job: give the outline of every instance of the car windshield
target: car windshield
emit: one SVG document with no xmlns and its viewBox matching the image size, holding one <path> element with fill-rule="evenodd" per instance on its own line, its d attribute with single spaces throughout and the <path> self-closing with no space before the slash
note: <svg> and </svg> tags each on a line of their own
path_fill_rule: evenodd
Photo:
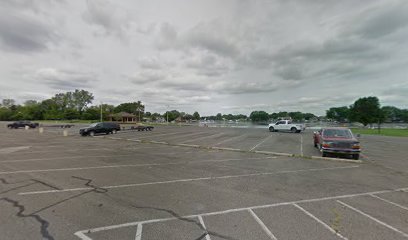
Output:
<svg viewBox="0 0 408 240">
<path fill-rule="evenodd" d="M 327 129 L 323 131 L 323 136 L 329 138 L 342 138 L 351 139 L 353 137 L 351 131 L 347 129 Z"/>
</svg>

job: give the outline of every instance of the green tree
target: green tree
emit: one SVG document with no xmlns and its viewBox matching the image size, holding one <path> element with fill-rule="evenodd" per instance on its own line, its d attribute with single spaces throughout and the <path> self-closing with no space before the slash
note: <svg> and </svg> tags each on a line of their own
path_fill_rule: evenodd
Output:
<svg viewBox="0 0 408 240">
<path fill-rule="evenodd" d="M 215 115 L 215 120 L 222 120 L 222 114 L 221 113 L 217 113 L 216 117 Z"/>
<path fill-rule="evenodd" d="M 195 112 L 194 112 L 192 116 L 193 116 L 193 119 L 198 120 L 200 119 L 200 115 L 197 111 Z"/>
<path fill-rule="evenodd" d="M 326 111 L 326 116 L 327 118 L 335 120 L 339 122 L 346 122 L 348 119 L 350 114 L 350 110 L 347 106 L 344 106 L 340 107 L 333 107 Z"/>
<path fill-rule="evenodd" d="M 100 106 L 94 106 L 86 108 L 82 114 L 81 119 L 86 120 L 99 120 L 100 118 Z M 103 115 L 106 119 L 107 114 L 103 114 Z M 102 111 L 103 113 L 103 109 L 102 107 Z"/>
<path fill-rule="evenodd" d="M 11 118 L 13 114 L 13 112 L 9 109 L 5 107 L 0 107 L 0 121 L 8 121 L 12 120 Z"/>
<path fill-rule="evenodd" d="M 264 111 L 252 111 L 250 115 L 250 119 L 254 122 L 268 121 L 269 119 L 269 114 Z"/>
<path fill-rule="evenodd" d="M 71 97 L 73 104 L 74 104 L 77 111 L 81 114 L 88 105 L 91 104 L 94 99 L 94 98 L 93 94 L 85 90 L 80 90 L 76 89 L 73 93 L 68 93 L 67 92 L 66 97 L 69 101 Z"/>
<path fill-rule="evenodd" d="M 314 114 L 310 113 L 303 113 L 303 118 L 306 120 L 310 120 L 314 118 L 316 118 L 316 116 Z"/>
<path fill-rule="evenodd" d="M 288 113 L 289 117 L 291 117 L 292 120 L 297 121 L 302 121 L 303 119 L 303 114 L 301 112 L 297 111 L 298 112 L 290 112 Z"/>
<path fill-rule="evenodd" d="M 180 112 L 176 111 L 178 110 L 173 110 L 171 111 L 166 111 L 163 115 L 163 116 L 166 120 L 167 118 L 169 122 L 171 122 L 175 120 L 180 116 Z"/>
<path fill-rule="evenodd" d="M 375 97 L 371 96 L 372 97 L 364 97 L 359 99 L 355 101 L 353 105 L 350 106 L 350 111 L 349 118 L 350 120 L 359 122 L 366 126 L 369 124 L 381 122 L 384 119 L 383 114 L 380 108 L 379 98 Z"/>
</svg>

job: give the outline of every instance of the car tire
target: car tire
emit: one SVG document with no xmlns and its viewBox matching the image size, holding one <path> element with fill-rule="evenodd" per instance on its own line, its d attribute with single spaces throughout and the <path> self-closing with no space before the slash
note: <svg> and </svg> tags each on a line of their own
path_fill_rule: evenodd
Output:
<svg viewBox="0 0 408 240">
<path fill-rule="evenodd" d="M 314 142 L 314 147 L 317 148 L 318 146 L 316 142 Z"/>
<path fill-rule="evenodd" d="M 95 133 L 96 132 L 93 131 L 89 132 L 89 136 L 93 137 L 94 135 L 95 137 Z"/>
<path fill-rule="evenodd" d="M 112 133 L 112 134 L 116 134 L 117 132 L 117 130 L 113 130 Z"/>
<path fill-rule="evenodd" d="M 292 133 L 296 133 L 298 130 L 294 127 L 292 127 L 291 130 Z"/>
<path fill-rule="evenodd" d="M 327 157 L 329 155 L 327 153 L 323 152 L 322 153 L 322 157 Z"/>
<path fill-rule="evenodd" d="M 355 154 L 352 156 L 354 160 L 359 160 L 359 154 Z"/>
<path fill-rule="evenodd" d="M 275 132 L 275 131 L 274 127 L 269 127 L 269 131 L 271 132 Z"/>
</svg>

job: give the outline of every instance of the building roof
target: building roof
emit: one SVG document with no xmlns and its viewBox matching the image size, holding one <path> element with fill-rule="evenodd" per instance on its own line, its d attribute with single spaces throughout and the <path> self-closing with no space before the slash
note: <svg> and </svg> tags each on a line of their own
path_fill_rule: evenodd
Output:
<svg viewBox="0 0 408 240">
<path fill-rule="evenodd" d="M 136 117 L 136 115 L 130 113 L 124 112 L 120 112 L 118 113 L 108 115 L 111 117 Z"/>
</svg>

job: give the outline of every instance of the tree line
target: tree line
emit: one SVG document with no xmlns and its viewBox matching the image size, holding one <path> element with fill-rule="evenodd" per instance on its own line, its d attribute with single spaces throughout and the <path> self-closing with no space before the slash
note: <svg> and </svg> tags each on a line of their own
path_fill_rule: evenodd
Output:
<svg viewBox="0 0 408 240">
<path fill-rule="evenodd" d="M 357 100 L 349 106 L 333 107 L 327 110 L 325 117 L 319 117 L 311 113 L 303 113 L 299 111 L 291 112 L 282 111 L 280 112 L 268 113 L 264 111 L 252 111 L 249 116 L 242 114 L 225 114 L 219 113 L 215 115 L 205 116 L 201 116 L 197 111 L 191 114 L 175 110 L 167 111 L 162 114 L 158 113 L 145 112 L 145 106 L 139 101 L 123 103 L 116 106 L 108 104 L 91 105 L 94 99 L 93 94 L 85 90 L 80 90 L 76 89 L 75 91 L 55 94 L 52 98 L 41 101 L 27 100 L 22 105 L 16 104 L 15 99 L 3 99 L 0 105 L 0 120 L 4 121 L 25 120 L 99 120 L 102 112 L 103 120 L 107 120 L 109 115 L 124 112 L 134 114 L 139 121 L 145 118 L 155 121 L 167 121 L 171 122 L 177 120 L 185 121 L 200 120 L 200 119 L 207 120 L 221 121 L 225 120 L 240 121 L 267 122 L 274 120 L 289 118 L 295 121 L 307 121 L 325 118 L 326 119 L 341 122 L 359 122 L 366 126 L 373 123 L 394 122 L 408 122 L 408 109 L 402 109 L 392 106 L 381 106 L 378 97 L 364 97 Z"/>
<path fill-rule="evenodd" d="M 380 124 L 386 122 L 408 122 L 408 109 L 400 109 L 396 107 L 392 106 L 385 106 L 381 107 L 378 97 L 371 96 L 369 97 L 365 97 L 357 99 L 351 106 L 333 107 L 326 111 L 326 117 L 335 121 L 342 122 L 359 122 L 366 126 L 375 123 Z"/>
<path fill-rule="evenodd" d="M 139 101 L 123 103 L 116 106 L 108 104 L 91 105 L 94 99 L 93 94 L 85 90 L 75 89 L 77 90 L 71 92 L 57 93 L 52 97 L 43 101 L 29 100 L 26 101 L 22 104 L 17 104 L 14 99 L 3 99 L 0 104 L 0 121 L 33 120 L 99 120 L 102 112 L 103 120 L 107 120 L 109 115 L 124 112 L 134 114 L 137 120 L 142 120 L 142 118 L 148 118 L 152 120 L 164 119 L 165 120 L 173 121 L 179 118 L 183 120 L 199 120 L 200 116 L 198 112 L 191 114 L 174 110 L 166 112 L 162 114 L 156 113 L 145 112 L 145 106 Z"/>
</svg>

